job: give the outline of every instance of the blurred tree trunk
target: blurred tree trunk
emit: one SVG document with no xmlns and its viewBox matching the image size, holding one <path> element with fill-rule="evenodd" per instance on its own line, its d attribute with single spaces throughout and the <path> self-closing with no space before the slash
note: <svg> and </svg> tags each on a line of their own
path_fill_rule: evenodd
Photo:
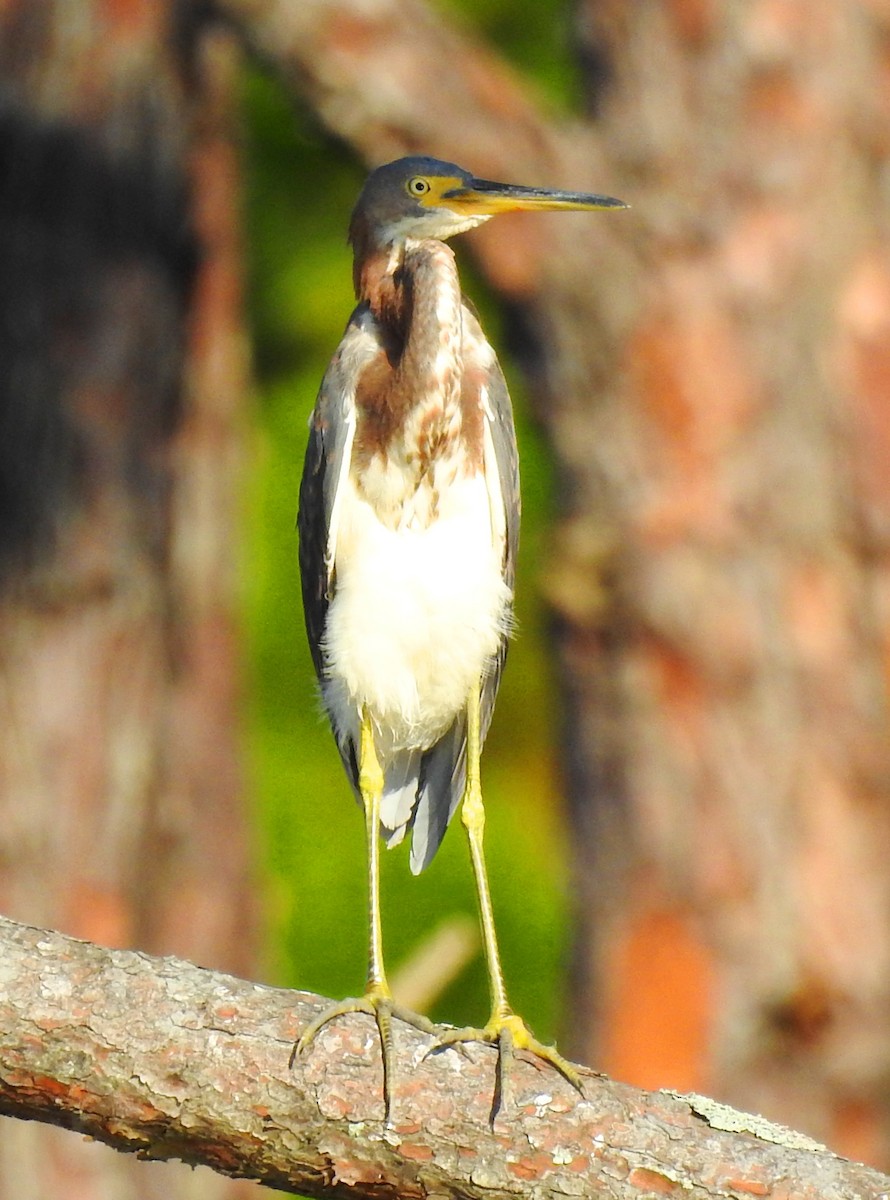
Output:
<svg viewBox="0 0 890 1200">
<path fill-rule="evenodd" d="M 11 0 L 0 8 L 0 565 L 0 910 L 12 916 L 112 945 L 173 952 L 235 972 L 250 971 L 254 935 L 237 753 L 232 541 L 244 373 L 235 161 L 231 141 L 233 48 L 220 37 L 198 39 L 174 2 L 131 0 L 115 4 Z M 236 1187 L 210 1173 L 137 1163 L 57 1130 L 7 1120 L 0 1131 L 0 1197 L 234 1196 Z"/>
<path fill-rule="evenodd" d="M 501 219 L 471 235 L 483 269 L 509 306 L 514 343 L 533 382 L 556 455 L 562 512 L 545 584 L 553 607 L 565 707 L 563 759 L 573 818 L 579 928 L 567 1050 L 633 1081 L 700 1087 L 813 1132 L 844 1152 L 887 1164 L 890 1060 L 890 756 L 887 673 L 890 662 L 890 409 L 890 296 L 888 166 L 890 23 L 885 6 L 865 0 L 588 0 L 576 10 L 591 122 L 562 130 L 547 121 L 496 56 L 448 26 L 419 0 L 337 0 L 291 5 L 281 0 L 218 0 L 331 127 L 374 162 L 418 149 L 463 162 L 485 175 L 611 190 L 635 205 L 625 218 Z"/>
<path fill-rule="evenodd" d="M 890 666 L 890 23 L 886 7 L 847 0 L 621 3 L 587 0 L 578 13 L 589 98 L 613 173 L 634 204 L 638 234 L 635 309 L 613 342 L 614 321 L 592 323 L 569 278 L 554 289 L 548 327 L 554 339 L 552 402 L 543 410 L 559 457 L 566 509 L 551 588 L 567 704 L 565 750 L 576 831 L 579 930 L 572 1012 L 583 1014 L 568 1049 L 637 1084 L 699 1088 L 807 1130 L 849 1155 L 890 1162 L 890 761 L 888 673 Z M 629 282 L 606 270 L 594 284 L 620 308 Z"/>
</svg>

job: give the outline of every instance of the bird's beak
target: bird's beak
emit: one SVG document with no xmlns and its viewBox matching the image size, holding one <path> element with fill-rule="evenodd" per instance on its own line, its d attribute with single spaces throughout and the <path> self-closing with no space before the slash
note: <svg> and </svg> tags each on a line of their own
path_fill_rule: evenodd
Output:
<svg viewBox="0 0 890 1200">
<path fill-rule="evenodd" d="M 624 209 L 630 206 L 619 199 L 604 195 L 514 185 L 473 178 L 469 183 L 443 193 L 438 203 L 462 215 L 490 216 L 502 213 L 518 211 Z"/>
</svg>

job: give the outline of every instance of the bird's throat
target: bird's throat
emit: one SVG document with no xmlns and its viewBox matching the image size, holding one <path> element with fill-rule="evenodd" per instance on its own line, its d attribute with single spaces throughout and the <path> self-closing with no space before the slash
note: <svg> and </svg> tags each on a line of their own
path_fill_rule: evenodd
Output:
<svg viewBox="0 0 890 1200">
<path fill-rule="evenodd" d="M 406 519 L 433 519 L 439 483 L 467 469 L 462 400 L 463 375 L 463 322 L 462 299 L 452 252 L 441 242 L 426 240 L 408 242 L 401 257 L 392 257 L 387 270 L 379 272 L 366 298 L 376 320 L 385 352 L 366 369 L 356 397 L 357 419 L 356 444 L 359 487 L 371 496 L 387 524 L 400 524 Z M 431 492 L 420 504 L 421 492 Z"/>
</svg>

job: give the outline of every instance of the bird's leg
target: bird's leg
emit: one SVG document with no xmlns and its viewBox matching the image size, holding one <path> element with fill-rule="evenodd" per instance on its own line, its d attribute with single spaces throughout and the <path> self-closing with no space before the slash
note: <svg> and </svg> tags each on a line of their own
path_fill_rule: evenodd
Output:
<svg viewBox="0 0 890 1200">
<path fill-rule="evenodd" d="M 371 723 L 365 708 L 361 720 L 359 763 L 359 787 L 364 808 L 368 869 L 369 941 L 369 953 L 366 995 L 391 999 L 391 993 L 386 978 L 383 960 L 382 925 L 380 910 L 380 810 L 384 779 L 377 755 Z"/>
<path fill-rule="evenodd" d="M 498 1052 L 497 1080 L 492 1115 L 496 1115 L 503 1099 L 506 1075 L 513 1058 L 514 1049 L 526 1050 L 552 1065 L 577 1091 L 582 1092 L 581 1080 L 575 1068 L 552 1047 L 545 1046 L 536 1039 L 521 1018 L 513 1012 L 507 998 L 500 958 L 483 847 L 483 837 L 485 818 L 481 787 L 480 685 L 476 684 L 468 701 L 467 760 L 467 777 L 461 812 L 462 822 L 466 830 L 476 886 L 491 998 L 491 1015 L 484 1029 L 457 1029 L 446 1032 L 440 1039 L 436 1048 L 472 1041 L 480 1041 L 497 1046 Z"/>
<path fill-rule="evenodd" d="M 435 1026 L 426 1018 L 394 1003 L 384 970 L 380 905 L 380 810 L 384 781 L 374 742 L 372 723 L 366 709 L 363 708 L 360 727 L 359 770 L 359 788 L 364 809 L 367 846 L 369 896 L 369 955 L 366 991 L 362 997 L 346 999 L 325 1010 L 302 1032 L 291 1053 L 290 1063 L 309 1046 L 323 1027 L 340 1016 L 361 1011 L 373 1016 L 377 1026 L 382 1051 L 385 1122 L 389 1123 L 391 1107 L 391 1082 L 393 1074 L 392 1016 L 399 1019 L 426 1033 L 435 1033 Z"/>
</svg>

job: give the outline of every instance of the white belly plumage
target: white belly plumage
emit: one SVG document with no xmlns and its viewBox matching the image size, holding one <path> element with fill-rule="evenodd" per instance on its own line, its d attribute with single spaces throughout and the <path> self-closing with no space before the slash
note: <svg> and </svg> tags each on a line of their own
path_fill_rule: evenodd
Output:
<svg viewBox="0 0 890 1200">
<path fill-rule="evenodd" d="M 457 714 L 465 707 L 471 687 L 479 680 L 509 627 L 512 594 L 502 577 L 503 545 L 492 535 L 490 501 L 482 474 L 456 478 L 439 498 L 435 521 L 428 523 L 407 521 L 395 529 L 381 523 L 372 505 L 359 494 L 352 480 L 345 481 L 337 529 L 335 594 L 328 611 L 325 636 L 326 677 L 323 695 L 338 734 L 357 736 L 359 712 L 366 705 L 374 725 L 381 766 L 398 751 L 429 748 L 448 730 Z"/>
</svg>

